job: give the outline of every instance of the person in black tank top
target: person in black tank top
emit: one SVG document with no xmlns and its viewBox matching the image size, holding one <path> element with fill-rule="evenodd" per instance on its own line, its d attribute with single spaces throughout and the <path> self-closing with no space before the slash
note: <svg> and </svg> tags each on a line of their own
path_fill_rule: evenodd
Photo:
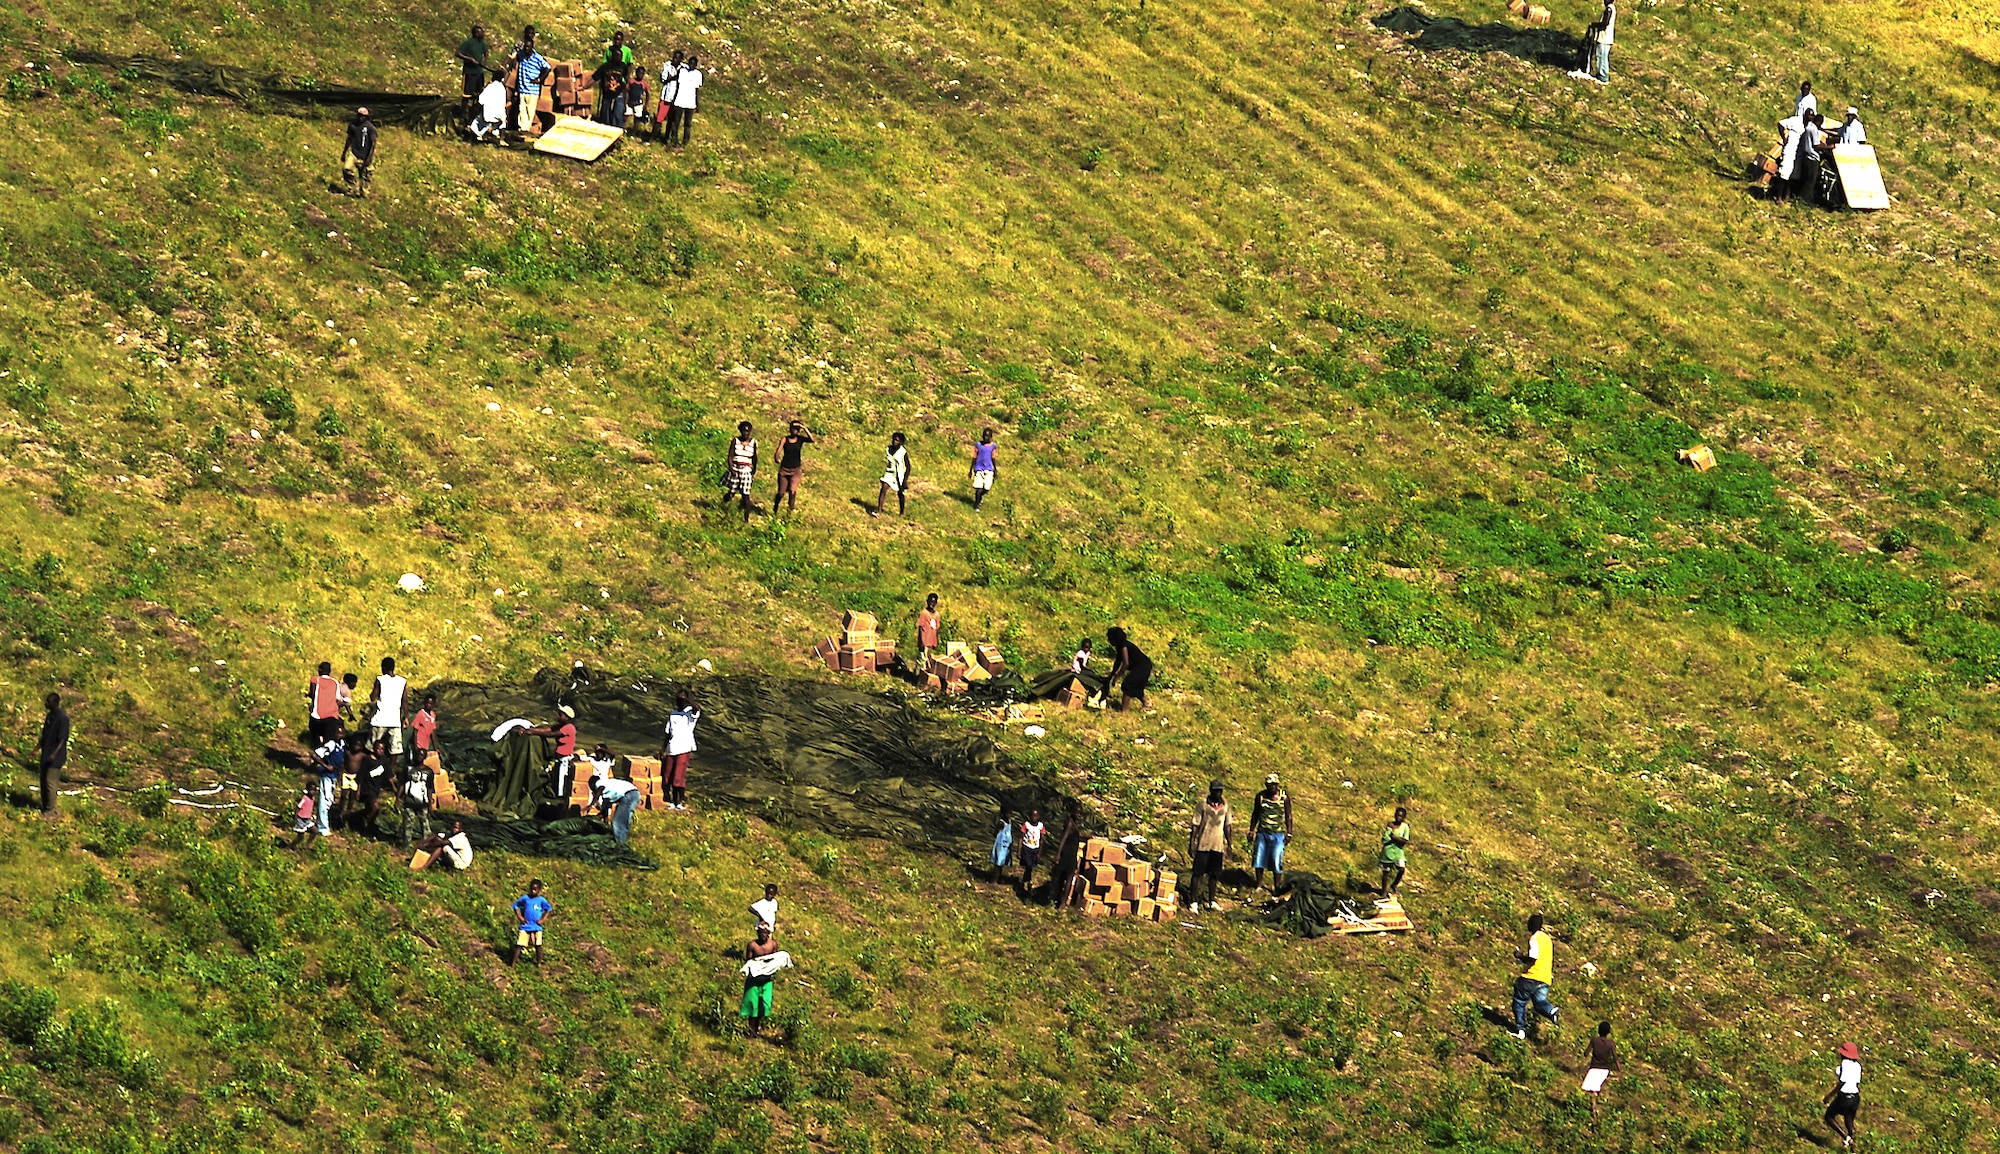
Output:
<svg viewBox="0 0 2000 1154">
<path fill-rule="evenodd" d="M 780 501 L 785 503 L 787 512 L 796 512 L 796 498 L 802 474 L 802 450 L 805 445 L 816 443 L 816 439 L 802 421 L 795 420 L 790 423 L 788 432 L 781 444 L 778 481 L 772 509 L 773 516 L 778 513 Z"/>
</svg>

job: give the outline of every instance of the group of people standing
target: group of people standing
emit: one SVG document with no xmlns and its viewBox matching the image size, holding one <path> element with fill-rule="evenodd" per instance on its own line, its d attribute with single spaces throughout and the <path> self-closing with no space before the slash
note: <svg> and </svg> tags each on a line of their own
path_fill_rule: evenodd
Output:
<svg viewBox="0 0 2000 1154">
<path fill-rule="evenodd" d="M 337 827 L 380 837 L 380 819 L 384 799 L 397 800 L 400 817 L 398 835 L 403 848 L 409 848 L 419 833 L 427 840 L 431 838 L 431 810 L 434 798 L 431 761 L 437 726 L 435 697 L 428 697 L 412 712 L 412 694 L 393 657 L 384 657 L 360 714 L 356 711 L 357 675 L 351 672 L 336 681 L 331 662 L 320 662 L 305 691 L 308 703 L 307 752 L 316 786 L 302 794 L 296 813 L 293 847 L 298 849 L 315 836 L 330 836 Z M 462 868 L 470 863 L 469 841 L 464 849 Z"/>
<path fill-rule="evenodd" d="M 1833 149 L 1842 144 L 1867 144 L 1867 135 L 1856 107 L 1846 107 L 1842 124 L 1828 131 L 1810 81 L 1803 81 L 1793 114 L 1778 124 L 1783 135 L 1770 195 L 1776 198 L 1834 205 L 1840 203 L 1837 175 L 1829 180 L 1825 174 L 1838 172 L 1833 165 Z"/>
<path fill-rule="evenodd" d="M 622 31 L 615 32 L 590 74 L 595 98 L 594 120 L 634 134 L 684 146 L 688 142 L 705 77 L 696 54 L 676 48 L 660 68 L 657 98 L 649 86 L 647 69 Z M 469 117 L 465 127 L 474 140 L 504 143 L 510 134 L 518 140 L 534 130 L 538 103 L 555 78 L 556 68 L 538 49 L 536 26 L 526 25 L 518 42 L 497 57 L 487 42 L 484 26 L 474 25 L 453 56 L 462 69 L 462 113 Z"/>
</svg>

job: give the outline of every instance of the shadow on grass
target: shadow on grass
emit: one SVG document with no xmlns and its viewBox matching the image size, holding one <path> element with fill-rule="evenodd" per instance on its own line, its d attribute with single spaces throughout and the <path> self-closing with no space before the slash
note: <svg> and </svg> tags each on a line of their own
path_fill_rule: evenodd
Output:
<svg viewBox="0 0 2000 1154">
<path fill-rule="evenodd" d="M 1411 45 L 1425 51 L 1500 52 L 1531 63 L 1567 70 L 1579 66 L 1580 40 L 1575 34 L 1544 27 L 1526 27 L 1500 22 L 1474 26 L 1452 17 L 1436 17 L 1404 5 L 1374 18 L 1371 23 L 1383 29 L 1412 35 Z"/>
</svg>

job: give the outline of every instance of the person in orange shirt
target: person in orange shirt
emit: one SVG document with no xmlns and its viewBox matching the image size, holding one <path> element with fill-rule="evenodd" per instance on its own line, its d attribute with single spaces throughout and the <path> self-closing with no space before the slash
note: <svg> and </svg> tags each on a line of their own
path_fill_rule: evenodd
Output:
<svg viewBox="0 0 2000 1154">
<path fill-rule="evenodd" d="M 924 608 L 918 613 L 917 620 L 920 670 L 927 665 L 931 652 L 938 647 L 941 628 L 941 617 L 938 611 L 939 597 L 938 593 L 929 593 Z"/>
</svg>

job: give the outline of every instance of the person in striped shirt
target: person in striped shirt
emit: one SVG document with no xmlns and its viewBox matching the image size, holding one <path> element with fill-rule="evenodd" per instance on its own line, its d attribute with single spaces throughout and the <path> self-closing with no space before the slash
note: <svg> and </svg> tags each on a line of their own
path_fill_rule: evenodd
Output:
<svg viewBox="0 0 2000 1154">
<path fill-rule="evenodd" d="M 738 433 L 729 447 L 725 470 L 725 503 L 730 496 L 739 498 L 744 522 L 747 524 L 751 514 L 751 498 L 758 451 L 756 442 L 752 435 L 753 425 L 748 421 L 740 421 Z"/>
<path fill-rule="evenodd" d="M 536 49 L 536 36 L 534 27 L 530 25 L 524 29 L 522 41 L 514 53 L 517 103 L 516 131 L 525 136 L 535 124 L 537 107 L 542 88 L 553 68 Z"/>
</svg>

